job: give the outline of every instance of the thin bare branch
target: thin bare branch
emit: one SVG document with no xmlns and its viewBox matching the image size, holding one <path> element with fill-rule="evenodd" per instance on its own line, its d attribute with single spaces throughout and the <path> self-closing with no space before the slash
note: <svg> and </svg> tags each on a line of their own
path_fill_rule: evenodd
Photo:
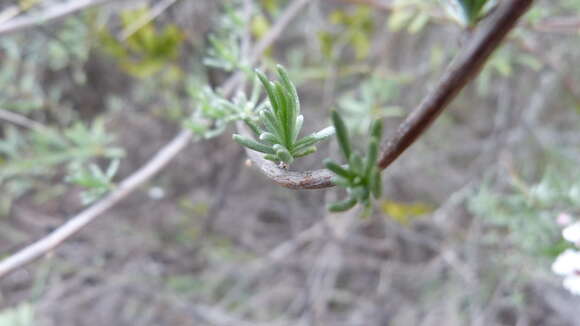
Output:
<svg viewBox="0 0 580 326">
<path fill-rule="evenodd" d="M 114 0 L 78 0 L 76 1 L 71 1 L 61 4 L 56 5 L 39 14 L 29 15 L 13 18 L 0 24 L 0 35 L 16 32 L 25 29 L 41 25 L 51 21 L 61 19 L 67 16 L 88 8 L 99 5 L 104 4 L 108 2 L 112 2 Z"/>
<path fill-rule="evenodd" d="M 118 187 L 101 200 L 71 218 L 64 224 L 43 238 L 0 261 L 0 278 L 17 269 L 47 254 L 118 203 L 150 179 L 160 171 L 184 149 L 193 137 L 192 132 L 183 129 L 177 136 L 164 146 L 142 167 L 120 183 Z M 279 20 L 264 38 L 268 40 L 269 44 L 265 43 L 256 45 L 266 48 L 274 42 L 288 22 L 299 13 L 294 4 L 305 0 L 295 0 L 282 15 L 287 17 L 286 21 Z M 234 86 L 225 91 L 225 96 L 233 94 Z M 231 84 L 232 76 L 225 84 Z M 256 51 L 256 47 L 252 53 L 262 53 Z M 288 15 L 289 10 L 293 15 Z M 278 24 L 283 25 L 281 29 Z"/>
<path fill-rule="evenodd" d="M 25 128 L 32 129 L 42 129 L 46 128 L 44 125 L 19 114 L 6 110 L 0 108 L 0 119 Z"/>
<path fill-rule="evenodd" d="M 153 158 L 142 167 L 126 179 L 120 183 L 118 187 L 105 197 L 79 214 L 73 217 L 64 224 L 45 237 L 3 260 L 0 263 L 0 278 L 12 271 L 27 264 L 51 251 L 91 222 L 96 218 L 108 210 L 130 194 L 162 169 L 182 150 L 186 147 L 192 137 L 191 132 L 184 130 L 176 137 L 162 148 Z"/>
</svg>

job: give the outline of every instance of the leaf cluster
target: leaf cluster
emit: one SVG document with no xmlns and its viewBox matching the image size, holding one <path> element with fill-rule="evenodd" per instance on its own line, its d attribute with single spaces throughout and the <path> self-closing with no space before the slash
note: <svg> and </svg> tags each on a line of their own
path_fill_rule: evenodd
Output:
<svg viewBox="0 0 580 326">
<path fill-rule="evenodd" d="M 371 195 L 376 198 L 380 198 L 382 191 L 382 184 L 380 171 L 377 165 L 379 146 L 382 133 L 382 124 L 380 120 L 375 120 L 372 125 L 370 135 L 370 141 L 368 147 L 368 151 L 364 159 L 357 151 L 353 150 L 350 141 L 348 131 L 341 116 L 335 110 L 332 114 L 332 118 L 336 132 L 339 145 L 344 158 L 349 163 L 345 166 L 342 166 L 330 159 L 325 160 L 325 167 L 336 174 L 332 181 L 337 185 L 346 188 L 348 193 L 347 199 L 329 205 L 329 210 L 335 212 L 345 211 L 360 203 L 368 209 L 371 207 Z"/>
<path fill-rule="evenodd" d="M 117 172 L 119 165 L 119 159 L 114 159 L 104 172 L 99 166 L 93 163 L 89 164 L 88 167 L 77 162 L 71 163 L 69 174 L 66 179 L 70 183 L 78 185 L 83 188 L 83 192 L 81 192 L 81 200 L 84 205 L 90 204 L 100 198 L 114 187 L 112 180 Z"/>
<path fill-rule="evenodd" d="M 43 174 L 50 171 L 56 165 L 67 162 L 76 161 L 85 161 L 95 156 L 108 157 L 121 157 L 124 151 L 111 145 L 113 137 L 105 130 L 103 120 L 95 120 L 91 127 L 79 122 L 61 131 L 48 127 L 31 131 L 26 135 L 14 128 L 7 128 L 5 138 L 0 141 L 0 182 L 9 178 L 34 174 Z"/>
<path fill-rule="evenodd" d="M 0 141 L 0 188 L 4 189 L 0 198 L 0 216 L 8 211 L 14 199 L 32 189 L 38 189 L 39 185 L 43 185 L 42 180 L 50 180 L 61 170 L 57 168 L 66 163 L 73 165 L 81 166 L 98 157 L 117 158 L 123 156 L 123 150 L 113 145 L 114 137 L 105 129 L 102 119 L 97 119 L 90 127 L 80 122 L 62 130 L 51 127 L 45 127 L 27 131 L 23 131 L 12 126 L 5 126 L 4 131 L 4 136 Z M 51 181 L 49 196 L 57 194 L 59 185 Z"/>
<path fill-rule="evenodd" d="M 258 124 L 250 120 L 244 120 L 259 140 L 255 140 L 238 134 L 233 135 L 234 140 L 241 145 L 265 154 L 264 158 L 278 163 L 284 167 L 293 162 L 295 158 L 306 156 L 316 151 L 315 144 L 334 134 L 334 127 L 329 127 L 302 138 L 298 137 L 303 125 L 304 118 L 300 113 L 300 105 L 298 96 L 295 86 L 290 80 L 287 73 L 283 67 L 279 65 L 277 70 L 280 81 L 270 82 L 265 75 L 258 71 L 257 74 L 268 96 L 269 104 L 259 113 Z"/>
<path fill-rule="evenodd" d="M 246 30 L 247 22 L 241 14 L 240 11 L 241 4 L 237 1 L 232 1 L 231 3 L 227 2 L 224 7 L 225 14 L 221 18 L 219 22 L 219 28 L 216 32 L 209 35 L 209 41 L 211 45 L 208 51 L 208 55 L 203 61 L 206 66 L 218 68 L 227 71 L 232 71 L 239 69 L 246 71 L 249 70 L 242 55 L 241 44 L 242 33 Z"/>
</svg>

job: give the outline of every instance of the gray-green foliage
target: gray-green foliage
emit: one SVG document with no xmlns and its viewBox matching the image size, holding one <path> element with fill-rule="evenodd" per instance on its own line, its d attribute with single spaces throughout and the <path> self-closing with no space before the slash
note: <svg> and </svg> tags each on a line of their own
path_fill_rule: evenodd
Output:
<svg viewBox="0 0 580 326">
<path fill-rule="evenodd" d="M 295 158 L 306 156 L 316 151 L 315 144 L 331 136 L 334 132 L 334 128 L 329 127 L 302 138 L 298 138 L 305 118 L 300 114 L 300 104 L 296 88 L 290 80 L 286 71 L 281 65 L 276 68 L 281 81 L 270 82 L 266 76 L 259 72 L 257 74 L 268 96 L 269 106 L 265 107 L 259 114 L 258 124 L 246 118 L 245 121 L 258 139 L 258 141 L 235 133 L 233 137 L 240 145 L 265 154 L 263 158 L 280 163 L 284 166 L 293 162 Z"/>
<path fill-rule="evenodd" d="M 219 68 L 228 71 L 233 71 L 238 69 L 245 70 L 249 70 L 242 55 L 241 44 L 242 33 L 246 30 L 248 20 L 243 17 L 237 0 L 226 4 L 224 9 L 226 14 L 223 14 L 219 23 L 220 27 L 218 31 L 210 35 L 209 39 L 211 46 L 208 51 L 208 56 L 204 59 L 204 63 L 208 66 Z"/>
<path fill-rule="evenodd" d="M 355 91 L 347 93 L 339 98 L 338 106 L 348 128 L 356 134 L 362 134 L 367 132 L 373 120 L 389 117 L 400 116 L 403 114 L 403 110 L 397 106 L 388 104 L 393 98 L 397 97 L 398 93 L 400 80 L 383 78 L 374 76 L 363 82 Z"/>
<path fill-rule="evenodd" d="M 329 205 L 329 210 L 334 212 L 345 211 L 353 207 L 358 203 L 364 205 L 367 210 L 371 208 L 371 201 L 372 197 L 379 198 L 382 192 L 382 187 L 381 172 L 378 167 L 377 163 L 379 152 L 379 144 L 382 133 L 382 124 L 380 120 L 375 120 L 372 125 L 370 135 L 370 139 L 365 159 L 355 150 L 353 150 L 351 145 L 348 131 L 340 115 L 334 111 L 332 117 L 342 155 L 348 163 L 346 166 L 342 166 L 330 159 L 325 160 L 325 167 L 337 175 L 332 179 L 336 185 L 347 189 L 348 197 L 344 200 Z"/>
<path fill-rule="evenodd" d="M 39 128 L 29 131 L 22 131 L 13 126 L 8 125 L 4 127 L 4 136 L 0 141 L 0 186 L 8 190 L 1 199 L 0 206 L 0 215 L 8 208 L 12 198 L 20 195 L 33 187 L 35 178 L 42 177 L 51 177 L 57 174 L 59 165 L 66 163 L 78 165 L 86 164 L 96 157 L 117 158 L 123 155 L 123 151 L 113 144 L 114 138 L 105 128 L 104 123 L 98 119 L 90 127 L 80 122 L 62 130 L 47 127 Z"/>
<path fill-rule="evenodd" d="M 31 304 L 27 303 L 22 303 L 17 306 L 12 308 L 8 308 L 0 311 L 0 326 L 33 326 L 35 323 L 35 313 L 34 308 Z"/>
<path fill-rule="evenodd" d="M 54 128 L 40 128 L 27 132 L 23 132 L 12 126 L 6 126 L 4 138 L 0 140 L 0 182 L 17 177 L 42 174 L 53 171 L 56 165 L 67 162 L 83 162 L 93 157 L 98 156 L 113 158 L 122 156 L 123 151 L 113 145 L 114 137 L 107 132 L 102 120 L 96 120 L 90 127 L 78 122 L 61 131 Z"/>
<path fill-rule="evenodd" d="M 105 172 L 99 166 L 93 163 L 92 163 L 87 166 L 74 161 L 69 168 L 69 173 L 67 177 L 67 181 L 82 187 L 81 199 L 82 203 L 86 205 L 91 203 L 102 197 L 106 193 L 113 189 L 114 185 L 112 180 L 116 173 L 119 165 L 119 159 L 115 159 L 110 162 Z"/>
<path fill-rule="evenodd" d="M 188 89 L 195 108 L 189 119 L 184 121 L 184 126 L 192 131 L 194 134 L 206 139 L 215 137 L 221 134 L 230 122 L 241 120 L 251 120 L 255 118 L 256 104 L 257 97 L 259 93 L 254 91 L 249 100 L 243 92 L 238 93 L 231 102 L 219 93 L 213 90 L 208 86 L 195 86 Z M 255 87 L 254 89 L 259 90 Z"/>
<path fill-rule="evenodd" d="M 58 81 L 51 82 L 48 90 L 43 75 L 47 70 L 56 71 L 67 67 L 76 83 L 81 84 L 86 80 L 82 65 L 89 58 L 90 44 L 89 32 L 86 24 L 75 18 L 64 20 L 62 27 L 55 30 L 53 36 L 49 40 L 43 33 L 32 33 L 24 35 L 5 36 L 0 39 L 0 52 L 2 56 L 0 63 L 0 108 L 22 112 L 36 111 L 57 106 L 59 110 L 59 118 L 63 119 L 71 115 L 67 106 L 61 103 L 61 94 L 66 86 Z M 24 42 L 26 46 L 20 46 Z"/>
<path fill-rule="evenodd" d="M 556 219 L 561 212 L 574 212 L 580 210 L 580 176 L 577 172 L 565 173 L 554 168 L 549 168 L 538 183 L 530 186 L 518 179 L 514 179 L 511 190 L 503 192 L 495 191 L 488 184 L 484 184 L 470 200 L 468 207 L 473 213 L 498 227 L 496 235 L 501 234 L 502 238 L 507 231 L 513 243 L 527 251 L 539 255 L 556 255 L 568 245 L 561 238 Z"/>
</svg>

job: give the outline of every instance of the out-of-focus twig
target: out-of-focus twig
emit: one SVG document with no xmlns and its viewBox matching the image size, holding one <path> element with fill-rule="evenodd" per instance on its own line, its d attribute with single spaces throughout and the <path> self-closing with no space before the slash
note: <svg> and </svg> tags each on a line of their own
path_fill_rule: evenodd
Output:
<svg viewBox="0 0 580 326">
<path fill-rule="evenodd" d="M 74 1 L 71 1 L 61 4 L 54 5 L 48 9 L 38 14 L 33 14 L 20 17 L 15 17 L 0 24 L 0 35 L 2 35 L 15 32 L 44 24 L 51 21 L 60 19 L 80 11 L 87 8 L 107 3 L 114 0 L 78 0 Z"/>
<path fill-rule="evenodd" d="M 561 33 L 576 34 L 580 33 L 580 17 L 576 16 L 570 17 L 555 17 L 551 18 L 541 21 L 533 26 L 532 25 L 532 29 L 540 32 Z"/>
<path fill-rule="evenodd" d="M 580 89 L 576 88 L 576 83 L 573 77 L 568 74 L 565 68 L 561 66 L 558 62 L 546 54 L 546 53 L 535 46 L 532 41 L 526 39 L 520 38 L 516 38 L 514 41 L 519 48 L 529 53 L 535 57 L 539 60 L 544 64 L 556 72 L 560 78 L 563 86 L 574 99 L 578 103 L 580 103 Z"/>
<path fill-rule="evenodd" d="M 147 162 L 140 168 L 120 183 L 118 187 L 96 203 L 71 218 L 64 224 L 43 238 L 0 261 L 0 278 L 17 269 L 45 255 L 82 229 L 91 222 L 114 206 L 158 173 L 180 153 L 189 143 L 194 135 L 188 130 L 183 130 L 178 135 L 165 145 Z M 278 20 L 276 24 L 264 38 L 270 43 L 257 44 L 265 49 L 274 42 L 288 22 L 299 13 L 294 4 L 305 0 L 295 0 L 286 10 L 284 21 Z M 230 95 L 235 88 L 231 88 L 225 95 Z M 292 15 L 286 14 L 292 9 Z M 262 53 L 255 50 L 252 53 Z M 279 23 L 283 27 L 278 27 Z"/>
<path fill-rule="evenodd" d="M 40 123 L 21 115 L 4 109 L 0 109 L 0 119 L 25 128 L 32 129 L 43 129 L 47 127 Z"/>
<path fill-rule="evenodd" d="M 120 183 L 118 187 L 101 200 L 70 219 L 64 224 L 43 238 L 1 261 L 0 262 L 0 278 L 12 271 L 29 263 L 36 259 L 41 257 L 49 252 L 76 233 L 96 218 L 108 210 L 123 199 L 156 174 L 170 162 L 179 152 L 185 148 L 193 136 L 190 131 L 184 130 L 176 137 L 162 148 L 152 159 L 126 179 Z"/>
</svg>

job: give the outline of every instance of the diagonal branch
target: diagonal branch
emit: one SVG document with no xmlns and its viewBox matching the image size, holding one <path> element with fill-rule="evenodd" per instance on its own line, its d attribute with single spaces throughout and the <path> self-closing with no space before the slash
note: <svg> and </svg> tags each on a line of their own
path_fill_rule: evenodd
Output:
<svg viewBox="0 0 580 326">
<path fill-rule="evenodd" d="M 532 4 L 534 0 L 513 0 L 505 2 L 481 29 L 473 35 L 471 40 L 464 49 L 452 62 L 432 92 L 427 95 L 420 104 L 400 126 L 393 137 L 388 141 L 379 161 L 379 168 L 384 169 L 394 161 L 420 136 L 459 93 L 479 72 L 489 57 L 499 46 L 506 36 L 514 27 L 519 19 Z"/>
<path fill-rule="evenodd" d="M 69 220 L 64 224 L 43 238 L 1 261 L 0 262 L 0 278 L 14 270 L 27 264 L 49 252 L 76 233 L 95 219 L 118 203 L 156 174 L 163 168 L 181 151 L 188 145 L 193 135 L 188 130 L 184 130 L 165 146 L 148 162 L 145 165 L 119 184 L 119 186 L 108 195 Z"/>
<path fill-rule="evenodd" d="M 0 279 L 9 273 L 30 263 L 47 254 L 118 203 L 158 173 L 178 155 L 185 148 L 193 138 L 193 134 L 188 130 L 183 130 L 164 146 L 143 166 L 120 183 L 118 187 L 102 199 L 71 218 L 64 224 L 56 229 L 46 236 L 28 246 L 0 261 Z M 309 1 L 302 0 L 294 0 L 285 11 L 285 19 L 277 21 L 276 25 L 264 37 L 265 41 L 258 44 L 253 50 L 257 60 L 264 50 L 274 42 L 280 36 L 281 32 L 298 13 L 300 8 Z M 233 76 L 223 84 L 232 86 L 225 87 L 224 94 L 229 97 L 234 91 Z M 303 4 L 296 7 L 296 3 Z M 3 32 L 0 25 L 0 34 Z"/>
<path fill-rule="evenodd" d="M 499 46 L 521 17 L 530 7 L 535 0 L 508 0 L 503 2 L 490 18 L 473 35 L 469 42 L 450 64 L 437 84 L 425 97 L 419 105 L 401 124 L 393 136 L 388 140 L 380 158 L 379 167 L 383 170 L 396 160 L 411 144 L 419 138 L 439 115 L 460 92 L 479 72 L 489 57 Z M 281 169 L 255 152 L 247 150 L 248 154 L 255 164 L 268 178 L 285 187 L 295 189 L 315 189 L 333 186 L 331 179 L 333 175 L 330 171 L 323 169 L 304 172 L 297 172 Z"/>
</svg>

